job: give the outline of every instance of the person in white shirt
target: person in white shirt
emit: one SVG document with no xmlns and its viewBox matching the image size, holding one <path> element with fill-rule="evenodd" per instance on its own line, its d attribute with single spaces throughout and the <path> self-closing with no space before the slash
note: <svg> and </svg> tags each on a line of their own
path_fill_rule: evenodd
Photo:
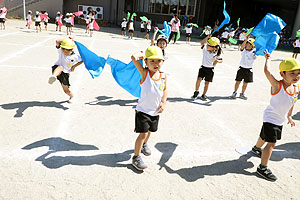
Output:
<svg viewBox="0 0 300 200">
<path fill-rule="evenodd" d="M 245 33 L 246 35 L 246 31 L 247 32 L 245 28 L 244 27 L 239 35 L 238 44 L 238 50 L 240 50 L 241 46 L 246 39 L 247 39 Z"/>
<path fill-rule="evenodd" d="M 142 20 L 140 23 L 140 32 L 142 36 L 144 36 L 145 28 L 145 26 L 146 22 Z M 139 38 L 139 35 L 138 36 Z"/>
<path fill-rule="evenodd" d="M 59 27 L 59 31 L 61 31 L 62 21 L 62 19 L 63 15 L 59 12 L 58 11 L 55 19 L 56 29 L 57 32 Z"/>
<path fill-rule="evenodd" d="M 298 52 L 299 54 L 300 52 L 300 37 L 298 37 L 295 41 L 294 43 L 293 41 L 293 45 L 294 49 L 292 57 L 296 59 L 297 59 Z"/>
<path fill-rule="evenodd" d="M 67 13 L 65 18 L 64 19 L 65 23 L 66 21 L 66 31 L 68 36 L 70 34 L 71 36 L 71 31 L 72 23 L 71 25 L 72 21 L 72 17 L 70 16 L 73 14 Z"/>
<path fill-rule="evenodd" d="M 134 28 L 134 24 L 133 19 L 130 19 L 128 31 L 129 35 L 128 33 L 129 37 L 127 38 L 132 39 L 133 38 Z"/>
<path fill-rule="evenodd" d="M 229 35 L 229 37 L 234 38 L 235 32 L 239 29 L 237 28 L 238 29 L 231 28 Z M 229 40 L 228 42 L 230 47 L 232 44 Z"/>
<path fill-rule="evenodd" d="M 39 11 L 36 11 L 36 14 L 34 18 L 35 20 L 36 32 L 38 32 L 38 28 L 39 29 L 41 33 L 41 26 L 40 22 L 41 24 L 41 19 Z"/>
<path fill-rule="evenodd" d="M 5 11 L 4 8 L 1 8 L 0 11 L 0 22 L 1 30 L 5 30 L 5 18 L 7 13 L 6 9 Z"/>
<path fill-rule="evenodd" d="M 26 25 L 28 28 L 29 30 L 32 23 L 32 12 L 33 11 L 29 10 L 27 15 L 26 20 L 27 21 Z"/>
<path fill-rule="evenodd" d="M 47 17 L 43 19 L 45 27 L 45 30 L 47 30 L 47 28 L 48 20 L 51 18 L 48 17 L 48 13 L 46 12 L 44 13 Z"/>
<path fill-rule="evenodd" d="M 89 16 L 90 20 L 89 25 L 88 25 L 90 33 L 90 37 L 92 37 L 94 28 L 94 23 L 95 19 L 94 14 L 90 17 Z"/>
<path fill-rule="evenodd" d="M 147 40 L 149 40 L 151 29 L 151 20 L 148 20 L 146 24 L 146 36 L 145 36 Z"/>
<path fill-rule="evenodd" d="M 123 18 L 123 23 L 122 21 L 121 26 L 122 36 L 126 36 L 126 32 L 127 22 L 126 18 Z"/>
<path fill-rule="evenodd" d="M 221 35 L 221 49 L 222 47 L 226 48 L 226 44 L 229 38 L 229 30 L 226 26 L 225 30 Z"/>
<path fill-rule="evenodd" d="M 193 26 L 192 24 L 187 24 L 185 28 L 186 32 L 186 43 L 190 43 L 191 39 L 192 30 Z"/>
<path fill-rule="evenodd" d="M 248 35 L 246 39 L 241 46 L 242 56 L 239 69 L 238 69 L 235 81 L 236 81 L 233 94 L 231 96 L 232 99 L 236 99 L 237 91 L 240 85 L 241 81 L 243 81 L 242 92 L 241 90 L 240 97 L 242 99 L 247 100 L 247 97 L 245 96 L 245 92 L 247 88 L 248 83 L 252 83 L 253 81 L 253 69 L 254 61 L 256 60 L 254 39 L 250 38 L 249 39 L 250 35 Z"/>
<path fill-rule="evenodd" d="M 52 76 L 49 77 L 48 84 L 53 84 L 57 79 L 60 82 L 64 92 L 70 97 L 69 101 L 70 103 L 74 96 L 72 92 L 69 90 L 70 84 L 69 80 L 70 72 L 74 71 L 76 67 L 83 63 L 82 59 L 81 59 L 80 55 L 76 54 L 73 51 L 74 46 L 75 48 L 75 43 L 70 39 L 58 39 L 60 40 L 56 40 L 56 47 L 58 50 L 59 57 L 52 68 Z"/>
</svg>

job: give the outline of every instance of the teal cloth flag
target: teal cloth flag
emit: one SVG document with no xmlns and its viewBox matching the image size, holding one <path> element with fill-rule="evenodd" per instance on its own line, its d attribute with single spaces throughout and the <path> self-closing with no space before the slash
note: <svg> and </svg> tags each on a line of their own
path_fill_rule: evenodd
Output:
<svg viewBox="0 0 300 200">
<path fill-rule="evenodd" d="M 76 41 L 75 42 L 75 43 L 78 49 L 80 55 L 86 68 L 89 72 L 91 74 L 92 78 L 99 77 L 103 70 L 106 62 L 106 59 L 97 55 L 82 44 Z"/>
<path fill-rule="evenodd" d="M 140 84 L 141 76 L 139 72 L 132 61 L 128 64 L 125 63 L 119 60 L 112 58 L 108 56 L 106 63 L 111 66 L 111 71 L 114 78 L 117 83 L 124 89 L 134 96 L 139 98 L 141 94 L 141 88 Z M 140 61 L 143 66 L 143 62 L 141 59 Z"/>
<path fill-rule="evenodd" d="M 162 30 L 158 30 L 159 32 L 167 37 L 169 37 L 171 32 L 171 28 L 165 20 L 163 24 L 164 24 L 164 29 Z"/>
<path fill-rule="evenodd" d="M 225 17 L 225 18 L 218 28 L 217 29 L 213 31 L 213 33 L 217 31 L 223 27 L 224 25 L 229 23 L 230 21 L 230 17 L 226 10 L 225 11 L 226 4 L 224 0 L 224 5 L 223 14 Z"/>
<path fill-rule="evenodd" d="M 266 51 L 270 53 L 277 48 L 277 46 L 279 42 L 280 37 L 278 34 L 286 25 L 286 23 L 279 17 L 272 14 L 268 13 L 256 27 L 252 30 L 251 35 L 253 35 L 257 37 L 254 43 L 256 48 L 256 50 L 255 54 L 258 55 L 265 55 Z"/>
</svg>

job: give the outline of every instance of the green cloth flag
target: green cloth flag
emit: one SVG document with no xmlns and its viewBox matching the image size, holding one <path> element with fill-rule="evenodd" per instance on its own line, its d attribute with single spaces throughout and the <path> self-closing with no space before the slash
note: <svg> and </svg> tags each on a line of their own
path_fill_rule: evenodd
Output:
<svg viewBox="0 0 300 200">
<path fill-rule="evenodd" d="M 127 16 L 127 20 L 129 20 L 130 14 L 130 12 L 128 12 Z"/>
<path fill-rule="evenodd" d="M 300 37 L 300 28 L 297 32 L 296 37 Z"/>
<path fill-rule="evenodd" d="M 147 17 L 143 16 L 144 17 L 140 17 L 141 20 L 147 22 L 148 21 Z"/>
<path fill-rule="evenodd" d="M 194 27 L 198 28 L 200 27 L 196 24 L 192 23 L 192 24 Z"/>
<path fill-rule="evenodd" d="M 240 23 L 240 18 L 238 18 L 237 23 L 238 28 Z"/>
<path fill-rule="evenodd" d="M 176 40 L 177 42 L 180 38 L 180 30 L 177 34 Z"/>
<path fill-rule="evenodd" d="M 228 39 L 229 42 L 233 44 L 237 44 L 237 40 L 236 40 L 231 37 Z"/>
<path fill-rule="evenodd" d="M 245 36 L 249 35 L 252 31 L 254 28 L 253 26 L 252 28 L 250 28 L 247 32 L 246 34 L 245 32 Z"/>
<path fill-rule="evenodd" d="M 205 28 L 202 33 L 201 32 L 200 37 L 205 33 Z"/>
<path fill-rule="evenodd" d="M 133 13 L 131 17 L 132 20 L 134 16 L 135 17 L 138 15 L 135 13 Z"/>
</svg>

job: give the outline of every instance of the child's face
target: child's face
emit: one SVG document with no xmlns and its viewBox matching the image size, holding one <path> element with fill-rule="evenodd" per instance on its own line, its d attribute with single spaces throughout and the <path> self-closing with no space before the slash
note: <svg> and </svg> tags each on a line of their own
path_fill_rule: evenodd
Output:
<svg viewBox="0 0 300 200">
<path fill-rule="evenodd" d="M 166 41 L 161 39 L 161 41 L 160 39 L 157 43 L 157 46 L 163 50 L 167 47 L 167 42 Z"/>
<path fill-rule="evenodd" d="M 249 51 L 253 48 L 252 44 L 248 42 L 246 42 L 245 49 Z"/>
<path fill-rule="evenodd" d="M 207 50 L 210 52 L 215 52 L 216 51 L 216 47 L 215 47 L 208 45 L 207 46 Z"/>
<path fill-rule="evenodd" d="M 151 72 L 155 73 L 159 71 L 163 63 L 163 60 L 159 59 L 145 59 L 145 62 Z"/>
<path fill-rule="evenodd" d="M 300 79 L 300 69 L 296 69 L 298 70 L 287 71 L 284 73 L 285 72 L 280 72 L 281 75 L 284 79 L 286 81 L 289 83 L 293 84 L 297 83 Z"/>
<path fill-rule="evenodd" d="M 73 50 L 74 49 L 68 49 L 62 48 L 62 51 L 65 56 L 67 56 L 71 55 L 71 54 Z"/>
</svg>

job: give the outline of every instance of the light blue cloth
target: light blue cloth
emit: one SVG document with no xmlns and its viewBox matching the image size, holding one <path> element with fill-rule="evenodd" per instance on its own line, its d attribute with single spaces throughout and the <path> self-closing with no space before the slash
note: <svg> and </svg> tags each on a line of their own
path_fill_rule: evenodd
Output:
<svg viewBox="0 0 300 200">
<path fill-rule="evenodd" d="M 141 76 L 139 72 L 132 61 L 128 64 L 125 63 L 119 60 L 112 58 L 108 56 L 106 63 L 111 66 L 111 71 L 114 78 L 117 83 L 124 89 L 134 96 L 139 98 L 141 94 L 141 88 L 140 84 Z M 143 66 L 143 62 L 141 59 L 140 62 Z"/>
<path fill-rule="evenodd" d="M 167 37 L 169 37 L 171 32 L 171 28 L 165 20 L 163 24 L 164 24 L 164 29 L 162 30 L 158 30 L 159 32 Z"/>
<path fill-rule="evenodd" d="M 255 45 L 256 51 L 255 55 L 265 55 L 266 50 L 270 53 L 277 48 L 277 46 L 279 42 L 280 37 L 278 34 L 286 25 L 286 23 L 279 17 L 272 14 L 268 13 L 262 20 L 253 30 L 250 34 L 256 37 L 257 37 L 254 43 Z"/>
<path fill-rule="evenodd" d="M 223 27 L 224 25 L 229 23 L 230 21 L 230 17 L 226 10 L 225 11 L 226 4 L 224 0 L 224 5 L 223 14 L 225 18 L 217 29 L 213 31 L 213 33 L 217 31 Z"/>
<path fill-rule="evenodd" d="M 75 40 L 75 44 L 76 44 L 80 55 L 83 61 L 86 68 L 89 72 L 91 74 L 92 78 L 99 77 L 103 70 L 106 62 L 106 59 L 97 55 L 82 44 L 76 41 Z"/>
</svg>

